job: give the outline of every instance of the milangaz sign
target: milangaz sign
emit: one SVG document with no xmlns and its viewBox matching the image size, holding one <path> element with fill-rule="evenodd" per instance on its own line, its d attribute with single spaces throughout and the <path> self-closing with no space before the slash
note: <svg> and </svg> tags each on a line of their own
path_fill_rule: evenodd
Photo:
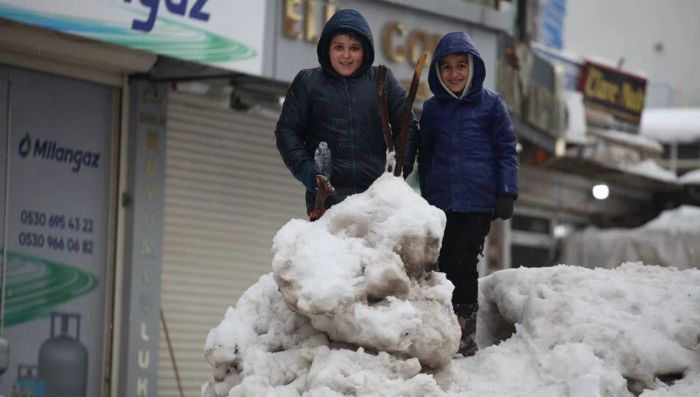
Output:
<svg viewBox="0 0 700 397">
<path fill-rule="evenodd" d="M 626 122 L 639 125 L 644 104 L 647 81 L 646 79 L 615 68 L 589 61 L 586 61 L 582 69 L 579 85 L 579 90 L 583 93 L 586 106 L 592 107 L 611 114 L 615 117 Z"/>
</svg>

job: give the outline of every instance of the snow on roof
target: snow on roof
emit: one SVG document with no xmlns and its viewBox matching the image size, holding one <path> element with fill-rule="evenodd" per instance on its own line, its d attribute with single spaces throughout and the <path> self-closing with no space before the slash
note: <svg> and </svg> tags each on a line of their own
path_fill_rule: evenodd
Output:
<svg viewBox="0 0 700 397">
<path fill-rule="evenodd" d="M 679 178 L 679 183 L 680 183 L 684 185 L 700 185 L 700 169 L 697 169 L 686 173 L 680 177 Z"/>
<path fill-rule="evenodd" d="M 616 70 L 618 72 L 649 80 L 649 76 L 646 72 L 641 70 L 631 69 L 625 67 L 624 69 L 618 67 L 618 63 L 606 58 L 601 56 L 593 55 L 591 56 L 586 56 L 585 60 Z"/>
<path fill-rule="evenodd" d="M 645 109 L 642 114 L 640 134 L 657 140 L 664 143 L 686 143 L 700 140 L 700 107 L 688 107 L 684 108 L 665 108 Z"/>
<path fill-rule="evenodd" d="M 481 350 L 472 358 L 452 357 L 437 368 L 426 368 L 408 349 L 391 352 L 378 348 L 367 349 L 332 339 L 345 328 L 355 330 L 363 344 L 396 346 L 425 343 L 421 348 L 436 350 L 436 356 L 453 353 L 451 344 L 434 341 L 459 331 L 456 319 L 444 302 L 451 292 L 451 285 L 439 282 L 444 276 L 433 271 L 409 275 L 409 290 L 422 291 L 427 301 L 412 303 L 401 290 L 385 297 L 362 297 L 362 291 L 380 291 L 398 277 L 392 266 L 383 267 L 382 261 L 394 262 L 396 258 L 385 251 L 392 238 L 399 238 L 390 250 L 405 259 L 427 247 L 408 243 L 421 240 L 434 222 L 428 204 L 408 188 L 398 188 L 403 180 L 380 178 L 367 193 L 356 195 L 328 211 L 313 231 L 306 221 L 290 221 L 275 238 L 279 262 L 275 266 L 275 274 L 263 275 L 226 313 L 223 321 L 208 334 L 204 353 L 212 368 L 212 375 L 202 387 L 202 396 L 399 396 L 630 396 L 630 386 L 640 397 L 695 397 L 700 387 L 700 269 L 683 270 L 629 263 L 614 269 L 587 269 L 571 266 L 531 269 L 522 268 L 500 271 L 480 279 L 477 339 Z M 309 316 L 292 310 L 306 305 L 322 314 Z M 434 324 L 431 315 L 451 317 L 451 321 Z M 310 237 L 321 239 L 312 249 L 303 249 Z M 425 289 L 414 284 L 433 279 L 439 281 Z M 332 305 L 317 300 L 315 295 L 327 297 Z M 360 301 L 346 300 L 355 293 Z M 340 309 L 341 316 L 326 315 Z M 362 246 L 368 242 L 377 243 L 376 247 Z M 315 280 L 312 286 L 304 277 Z M 430 300 L 439 302 L 429 307 Z"/>
<path fill-rule="evenodd" d="M 644 150 L 660 153 L 663 151 L 663 146 L 657 141 L 651 138 L 637 134 L 634 134 L 626 132 L 609 129 L 602 129 L 589 126 L 588 131 L 592 133 L 617 142 L 643 149 Z"/>
<path fill-rule="evenodd" d="M 622 164 L 617 167 L 621 170 L 633 174 L 638 175 L 665 182 L 672 183 L 677 182 L 677 178 L 676 174 L 659 166 L 653 159 L 648 159 L 638 163 L 630 164 Z"/>
<path fill-rule="evenodd" d="M 697 246 L 700 239 L 700 208 L 692 206 L 682 206 L 678 208 L 665 211 L 656 218 L 638 228 L 630 229 L 615 228 L 609 229 L 600 229 L 591 227 L 573 233 L 563 241 L 561 260 L 565 263 L 588 267 L 614 267 L 625 261 L 641 261 L 648 264 L 681 269 L 700 268 L 700 251 Z"/>
</svg>

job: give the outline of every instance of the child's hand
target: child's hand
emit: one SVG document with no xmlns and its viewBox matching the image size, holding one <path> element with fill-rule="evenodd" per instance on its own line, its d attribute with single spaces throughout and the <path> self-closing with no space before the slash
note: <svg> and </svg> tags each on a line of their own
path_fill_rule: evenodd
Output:
<svg viewBox="0 0 700 397">
<path fill-rule="evenodd" d="M 501 219 L 506 220 L 511 218 L 513 214 L 514 206 L 514 197 L 511 195 L 502 195 L 504 196 L 499 196 L 496 200 L 494 215 L 496 219 Z"/>
</svg>

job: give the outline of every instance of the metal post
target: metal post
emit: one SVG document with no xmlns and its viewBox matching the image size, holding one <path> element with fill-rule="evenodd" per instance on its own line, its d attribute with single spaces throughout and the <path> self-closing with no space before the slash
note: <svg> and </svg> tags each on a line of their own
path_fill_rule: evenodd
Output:
<svg viewBox="0 0 700 397">
<path fill-rule="evenodd" d="M 0 277 L 2 284 L 0 292 L 0 335 L 3 335 L 4 331 L 6 283 L 7 251 L 8 241 L 8 232 L 7 227 L 8 221 L 9 196 L 10 164 L 10 128 L 11 126 L 10 83 L 8 78 L 6 100 L 6 110 L 7 114 L 6 127 L 6 149 L 5 170 L 4 197 L 3 248 L 2 269 Z"/>
</svg>

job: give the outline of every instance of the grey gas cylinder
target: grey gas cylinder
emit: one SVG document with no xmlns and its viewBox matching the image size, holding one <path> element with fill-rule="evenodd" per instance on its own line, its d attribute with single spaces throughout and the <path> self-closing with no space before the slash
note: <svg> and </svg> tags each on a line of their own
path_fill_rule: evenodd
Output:
<svg viewBox="0 0 700 397">
<path fill-rule="evenodd" d="M 77 397 L 86 397 L 88 361 L 88 353 L 86 348 L 80 341 L 80 314 L 72 314 L 56 312 L 51 312 L 51 327 L 49 339 L 43 342 L 39 350 L 39 358 L 38 362 L 39 376 L 45 383 L 46 397 L 62 397 L 66 396 Z M 70 319 L 75 319 L 75 338 L 69 334 Z M 56 334 L 56 319 L 60 320 L 60 334 Z"/>
</svg>

